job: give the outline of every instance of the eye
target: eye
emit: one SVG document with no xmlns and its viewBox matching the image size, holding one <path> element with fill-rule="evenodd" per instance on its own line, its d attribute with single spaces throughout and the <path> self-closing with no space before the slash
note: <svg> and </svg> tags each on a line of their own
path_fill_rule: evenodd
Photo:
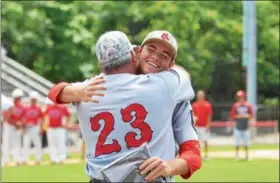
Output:
<svg viewBox="0 0 280 183">
<path fill-rule="evenodd" d="M 154 51 L 155 53 L 155 49 L 151 47 L 146 48 L 148 49 L 148 51 L 153 53 Z"/>
<path fill-rule="evenodd" d="M 164 54 L 160 54 L 160 58 L 163 60 L 171 60 L 171 57 L 169 55 L 162 53 Z"/>
</svg>

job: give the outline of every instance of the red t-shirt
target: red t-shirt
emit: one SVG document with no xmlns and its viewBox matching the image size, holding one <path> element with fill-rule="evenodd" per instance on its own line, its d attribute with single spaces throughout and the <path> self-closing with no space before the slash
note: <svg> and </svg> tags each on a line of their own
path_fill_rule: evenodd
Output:
<svg viewBox="0 0 280 183">
<path fill-rule="evenodd" d="M 62 125 L 62 120 L 64 116 L 68 117 L 70 116 L 70 112 L 68 111 L 67 107 L 61 105 L 55 104 L 51 104 L 53 105 L 48 105 L 45 112 L 45 115 L 47 115 L 49 119 L 49 124 L 48 126 L 52 128 L 61 127 Z"/>
<path fill-rule="evenodd" d="M 12 121 L 16 122 L 15 123 L 19 121 L 23 120 L 25 109 L 24 105 L 20 103 L 16 104 L 15 104 L 12 109 L 12 112 L 11 117 Z"/>
<path fill-rule="evenodd" d="M 198 118 L 195 124 L 197 126 L 202 127 L 206 127 L 208 123 L 208 117 L 213 115 L 212 107 L 210 103 L 208 101 L 204 100 L 205 101 L 197 101 L 192 104 L 193 111 L 195 116 Z"/>
<path fill-rule="evenodd" d="M 36 125 L 40 122 L 39 121 L 43 116 L 43 115 L 42 111 L 40 107 L 35 105 L 31 105 L 27 107 L 26 107 L 24 115 L 25 120 L 25 124 L 29 124 Z"/>
<path fill-rule="evenodd" d="M 252 106 L 249 102 L 239 103 L 241 102 L 237 102 L 235 103 L 234 103 L 231 109 L 230 116 L 232 120 L 234 120 L 236 115 L 243 114 L 248 114 L 253 115 L 253 111 Z"/>
<path fill-rule="evenodd" d="M 236 102 L 232 107 L 230 114 L 231 119 L 237 122 L 235 127 L 239 130 L 247 130 L 249 127 L 249 118 L 240 118 L 236 119 L 236 115 L 240 115 L 249 114 L 251 116 L 255 115 L 254 114 L 252 106 L 249 102 L 245 101 L 247 102 Z"/>
</svg>

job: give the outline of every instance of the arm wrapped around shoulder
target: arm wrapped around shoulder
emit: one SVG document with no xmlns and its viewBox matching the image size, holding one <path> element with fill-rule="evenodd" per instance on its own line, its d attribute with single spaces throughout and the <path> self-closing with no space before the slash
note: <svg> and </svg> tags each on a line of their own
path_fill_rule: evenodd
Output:
<svg viewBox="0 0 280 183">
<path fill-rule="evenodd" d="M 186 77 L 190 80 L 191 80 L 191 76 L 190 76 L 189 72 L 186 71 L 182 66 L 175 64 L 176 65 L 172 66 L 172 69 L 178 72 L 178 71 L 185 75 L 185 77 Z"/>
<path fill-rule="evenodd" d="M 59 104 L 63 104 L 68 102 L 64 102 L 60 100 L 60 95 L 62 91 L 65 87 L 69 85 L 70 84 L 66 82 L 62 82 L 57 84 L 52 88 L 51 89 L 48 94 L 48 98 L 53 102 Z"/>
<path fill-rule="evenodd" d="M 187 164 L 189 167 L 189 172 L 183 175 L 181 175 L 182 178 L 187 179 L 191 177 L 197 170 L 201 168 L 202 162 L 202 160 L 200 150 L 199 141 L 195 140 L 190 140 L 181 144 L 179 148 L 179 158 L 184 159 Z"/>
</svg>

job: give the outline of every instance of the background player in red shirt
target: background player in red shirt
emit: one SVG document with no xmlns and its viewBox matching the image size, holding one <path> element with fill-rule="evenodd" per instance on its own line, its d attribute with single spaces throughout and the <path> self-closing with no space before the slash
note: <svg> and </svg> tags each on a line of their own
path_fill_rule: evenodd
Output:
<svg viewBox="0 0 280 183">
<path fill-rule="evenodd" d="M 245 98 L 246 94 L 243 90 L 239 90 L 236 94 L 236 96 L 237 102 L 233 104 L 230 114 L 231 120 L 235 122 L 234 137 L 235 135 L 236 145 L 236 157 L 237 161 L 239 159 L 239 155 L 238 153 L 241 142 L 239 141 L 243 140 L 243 144 L 245 148 L 246 155 L 246 159 L 249 160 L 249 156 L 248 149 L 249 144 L 250 128 L 249 130 L 250 123 L 249 123 L 254 117 L 252 106 Z"/>
<path fill-rule="evenodd" d="M 23 125 L 23 116 L 25 108 L 21 102 L 21 98 L 22 98 L 24 94 L 22 90 L 18 89 L 14 89 L 12 93 L 13 101 L 13 106 L 8 109 L 4 114 L 3 139 L 3 149 L 2 164 L 5 165 L 8 163 L 10 154 L 12 149 L 13 149 L 14 153 L 13 154 L 14 161 L 15 161 L 17 165 L 21 164 L 21 160 L 22 160 L 20 152 L 21 152 L 21 137 Z"/>
<path fill-rule="evenodd" d="M 67 156 L 66 151 L 66 132 L 65 128 L 67 128 L 70 124 L 70 113 L 67 108 L 66 106 L 53 103 L 48 99 L 47 98 L 46 104 L 47 102 L 47 106 L 45 112 L 45 123 L 46 123 L 48 127 L 47 132 L 48 143 L 50 159 L 51 159 L 52 163 L 63 163 Z M 64 123 L 64 116 L 66 119 L 66 123 Z"/>
<path fill-rule="evenodd" d="M 213 111 L 212 110 L 212 106 L 205 98 L 205 92 L 202 90 L 197 91 L 196 100 L 192 105 L 193 109 L 195 118 L 195 122 L 196 128 L 201 145 L 203 140 L 204 143 L 204 159 L 207 160 L 208 158 L 208 140 L 210 136 L 210 124 L 212 120 Z"/>
<path fill-rule="evenodd" d="M 37 103 L 39 96 L 38 92 L 34 91 L 33 90 L 30 94 L 30 105 L 26 107 L 24 115 L 24 143 L 24 154 L 23 159 L 26 164 L 30 157 L 31 143 L 32 142 L 33 142 L 36 152 L 36 164 L 40 164 L 41 163 L 42 153 L 42 146 L 40 134 L 41 134 L 43 114 L 41 108 Z"/>
</svg>

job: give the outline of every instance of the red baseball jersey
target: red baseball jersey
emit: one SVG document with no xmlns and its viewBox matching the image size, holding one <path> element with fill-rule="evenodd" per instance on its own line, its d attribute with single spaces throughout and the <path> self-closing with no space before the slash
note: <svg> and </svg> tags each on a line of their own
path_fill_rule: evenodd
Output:
<svg viewBox="0 0 280 183">
<path fill-rule="evenodd" d="M 25 123 L 25 124 L 29 124 L 36 125 L 40 122 L 39 121 L 43 116 L 43 115 L 42 111 L 40 107 L 36 105 L 31 105 L 27 107 L 26 107 L 24 115 Z"/>
<path fill-rule="evenodd" d="M 23 120 L 25 109 L 24 105 L 20 103 L 18 103 L 14 105 L 12 109 L 12 112 L 11 117 L 12 121 L 17 122 Z"/>
<path fill-rule="evenodd" d="M 64 116 L 67 117 L 71 116 L 70 115 L 70 112 L 68 110 L 66 106 L 55 104 L 51 104 L 53 105 L 48 105 L 46 109 L 45 114 L 46 115 L 49 117 L 49 125 L 47 125 L 51 128 L 61 127 L 62 125 L 62 120 Z"/>
<path fill-rule="evenodd" d="M 253 109 L 251 104 L 249 102 L 245 102 L 241 103 L 240 102 L 236 102 L 232 107 L 230 114 L 231 119 L 236 121 L 236 128 L 240 130 L 247 130 L 249 127 L 249 118 L 236 119 L 236 115 L 241 115 L 248 114 L 252 116 L 254 115 Z"/>
<path fill-rule="evenodd" d="M 212 105 L 207 101 L 205 100 L 203 101 L 197 101 L 192 104 L 193 112 L 194 110 L 194 115 L 198 117 L 198 118 L 195 124 L 199 127 L 206 127 L 208 123 L 208 117 L 213 115 Z"/>
</svg>

